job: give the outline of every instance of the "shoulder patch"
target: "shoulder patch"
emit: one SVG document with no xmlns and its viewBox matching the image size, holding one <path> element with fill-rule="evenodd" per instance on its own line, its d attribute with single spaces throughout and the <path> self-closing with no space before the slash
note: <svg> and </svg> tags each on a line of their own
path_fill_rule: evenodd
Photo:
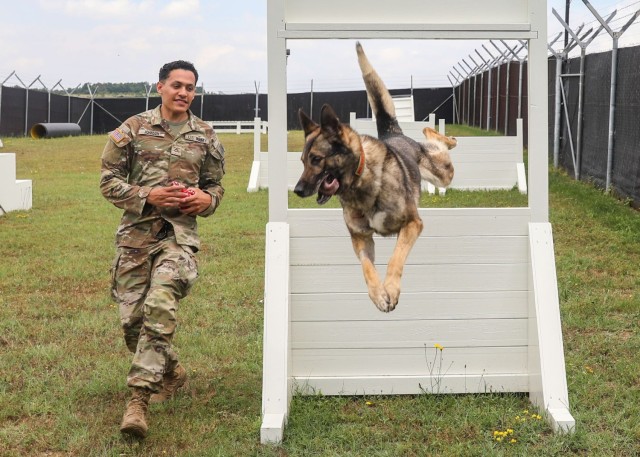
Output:
<svg viewBox="0 0 640 457">
<path fill-rule="evenodd" d="M 121 128 L 117 128 L 109 133 L 109 136 L 116 146 L 122 147 L 129 143 L 131 139 L 128 134 L 124 129 L 120 127 Z"/>
<path fill-rule="evenodd" d="M 211 140 L 211 144 L 214 150 L 224 159 L 225 150 L 217 135 L 216 136 L 215 132 Z"/>
</svg>

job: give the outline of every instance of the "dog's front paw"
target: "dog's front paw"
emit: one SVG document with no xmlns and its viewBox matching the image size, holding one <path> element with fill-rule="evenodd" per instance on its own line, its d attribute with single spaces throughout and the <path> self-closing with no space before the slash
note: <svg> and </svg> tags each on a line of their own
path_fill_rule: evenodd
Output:
<svg viewBox="0 0 640 457">
<path fill-rule="evenodd" d="M 388 312 L 392 311 L 395 307 L 395 305 L 392 305 L 392 302 L 386 290 L 381 286 L 369 291 L 369 296 L 372 301 L 380 311 L 384 312 Z"/>
<path fill-rule="evenodd" d="M 390 306 L 390 311 L 394 309 L 397 305 L 399 300 L 400 292 L 400 284 L 393 282 L 385 282 L 384 286 L 387 294 L 389 298 Z"/>
</svg>

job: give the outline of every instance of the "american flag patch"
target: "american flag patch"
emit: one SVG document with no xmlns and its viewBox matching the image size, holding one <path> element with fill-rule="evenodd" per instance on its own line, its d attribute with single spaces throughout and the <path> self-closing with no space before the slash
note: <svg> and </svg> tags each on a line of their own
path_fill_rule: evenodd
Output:
<svg viewBox="0 0 640 457">
<path fill-rule="evenodd" d="M 130 135 L 129 137 L 128 133 L 128 129 L 121 127 L 117 128 L 108 134 L 110 138 L 114 143 L 117 147 L 123 147 L 131 141 Z"/>
<path fill-rule="evenodd" d="M 116 129 L 110 133 L 111 138 L 117 143 L 118 142 L 124 139 L 124 135 L 123 134 L 119 129 Z"/>
</svg>

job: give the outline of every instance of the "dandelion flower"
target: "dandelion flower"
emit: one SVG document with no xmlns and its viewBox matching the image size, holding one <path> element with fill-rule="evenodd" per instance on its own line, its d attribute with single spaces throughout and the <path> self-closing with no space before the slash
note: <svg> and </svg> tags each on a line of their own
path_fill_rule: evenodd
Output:
<svg viewBox="0 0 640 457">
<path fill-rule="evenodd" d="M 440 350 L 441 351 L 445 348 L 441 345 L 437 343 L 435 343 L 434 346 L 435 348 Z"/>
<path fill-rule="evenodd" d="M 512 444 L 514 444 L 518 441 L 514 438 L 510 440 L 511 445 Z"/>
</svg>

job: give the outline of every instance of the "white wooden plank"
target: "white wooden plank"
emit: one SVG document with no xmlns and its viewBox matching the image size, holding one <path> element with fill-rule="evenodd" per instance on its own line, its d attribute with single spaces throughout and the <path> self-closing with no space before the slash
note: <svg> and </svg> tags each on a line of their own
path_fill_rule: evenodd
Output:
<svg viewBox="0 0 640 457">
<path fill-rule="evenodd" d="M 379 320 L 388 322 L 392 320 L 449 319 L 508 318 L 524 318 L 528 316 L 528 291 L 452 292 L 451 291 L 420 293 L 403 292 L 398 306 L 392 313 L 382 313 L 372 303 L 367 293 L 324 294 L 292 294 L 291 299 L 291 321 L 306 321 Z"/>
<path fill-rule="evenodd" d="M 485 373 L 497 374 L 518 373 L 523 374 L 527 373 L 527 346 L 503 347 L 445 348 L 441 351 L 432 345 L 421 348 L 348 349 L 293 349 L 292 360 L 292 373 L 293 377 L 304 376 L 380 376 L 409 375 L 414 376 L 425 375 L 479 375 Z"/>
<path fill-rule="evenodd" d="M 291 341 L 292 349 L 339 348 L 415 348 L 432 347 L 436 343 L 446 347 L 527 346 L 527 319 L 475 319 L 473 320 L 441 320 L 383 321 L 295 322 L 291 324 Z"/>
<path fill-rule="evenodd" d="M 529 354 L 531 368 L 532 386 L 530 393 L 531 400 L 541 408 L 548 409 L 568 410 L 569 405 L 559 304 L 552 233 L 550 223 L 530 223 L 530 253 L 531 257 L 530 272 L 530 287 Z M 565 428 L 569 429 L 576 425 L 566 418 L 559 421 Z"/>
<path fill-rule="evenodd" d="M 521 194 L 527 194 L 528 188 L 527 190 L 527 185 L 526 172 L 524 163 L 521 162 L 516 164 L 518 180 L 518 188 Z"/>
<path fill-rule="evenodd" d="M 514 165 L 519 160 L 518 156 L 509 152 L 502 152 L 494 150 L 488 151 L 484 153 L 477 151 L 471 151 L 456 153 L 454 148 L 451 153 L 451 158 L 454 165 L 470 163 L 473 164 L 478 164 L 505 163 L 509 165 Z M 456 167 L 456 173 L 458 170 Z"/>
<path fill-rule="evenodd" d="M 419 213 L 425 224 L 422 236 L 462 236 L 503 235 L 528 236 L 528 224 L 530 216 L 528 208 L 420 208 Z M 309 236 L 348 236 L 341 209 L 337 208 L 330 209 L 289 209 L 287 216 L 292 237 Z"/>
<path fill-rule="evenodd" d="M 455 164 L 456 172 L 459 171 L 461 172 L 454 176 L 453 181 L 472 178 L 479 179 L 486 179 L 490 178 L 495 180 L 499 180 L 503 181 L 507 179 L 512 181 L 515 183 L 517 180 L 517 171 L 515 163 L 503 162 L 481 162 L 470 162 Z"/>
<path fill-rule="evenodd" d="M 294 377 L 294 388 L 297 395 L 315 395 L 320 393 L 324 395 L 416 395 L 428 393 L 453 394 L 459 393 L 522 392 L 528 392 L 528 377 L 524 374 L 494 374 L 489 373 L 481 375 L 448 375 L 443 377 L 411 376 L 329 377 Z"/>
<path fill-rule="evenodd" d="M 528 238 L 523 236 L 515 236 L 497 237 L 493 236 L 475 237 L 428 237 L 420 238 L 414 246 L 407 260 L 406 265 L 422 264 L 467 263 L 525 263 L 528 258 Z M 353 250 L 350 238 L 334 238 L 300 237 L 291 239 L 290 248 L 291 252 L 290 259 L 291 265 L 323 265 L 360 264 Z M 377 237 L 375 241 L 376 247 L 376 264 L 383 265 L 387 263 L 395 247 L 397 239 Z"/>
<path fill-rule="evenodd" d="M 461 292 L 470 291 L 515 291 L 528 289 L 527 276 L 527 264 L 480 264 L 426 265 L 406 265 L 402 280 L 402 292 L 429 292 L 452 291 Z M 291 292 L 304 294 L 311 293 L 334 293 L 367 292 L 366 286 L 360 266 L 356 265 L 337 265 L 333 266 L 292 266 L 290 270 L 291 286 Z M 386 268 L 378 267 L 378 273 L 382 278 L 385 274 Z"/>
<path fill-rule="evenodd" d="M 527 15 L 527 0 L 485 0 L 480 3 L 468 0 L 454 0 L 444 3 L 435 3 L 426 8 L 422 0 L 403 0 L 395 2 L 393 8 L 389 8 L 387 3 L 373 3 L 368 0 L 352 0 L 346 3 L 339 0 L 325 0 L 322 8 L 314 7 L 313 3 L 303 1 L 285 0 L 285 22 L 300 23 L 334 24 L 347 23 L 372 23 L 382 28 L 386 24 L 404 24 L 408 23 L 425 24 L 459 23 L 464 24 L 470 23 L 477 24 L 498 24 L 505 23 L 528 24 L 530 20 Z M 334 13 L 340 11 L 339 15 Z"/>
<path fill-rule="evenodd" d="M 291 391 L 290 386 L 291 340 L 289 319 L 289 276 L 288 272 L 289 256 L 288 245 L 289 237 L 288 224 L 280 222 L 269 222 L 266 229 L 265 278 L 264 328 L 263 335 L 263 372 L 262 411 L 263 417 L 276 417 L 288 415 Z M 268 431 L 266 436 L 271 436 L 272 432 Z M 269 425 L 262 425 L 268 429 Z"/>
</svg>

